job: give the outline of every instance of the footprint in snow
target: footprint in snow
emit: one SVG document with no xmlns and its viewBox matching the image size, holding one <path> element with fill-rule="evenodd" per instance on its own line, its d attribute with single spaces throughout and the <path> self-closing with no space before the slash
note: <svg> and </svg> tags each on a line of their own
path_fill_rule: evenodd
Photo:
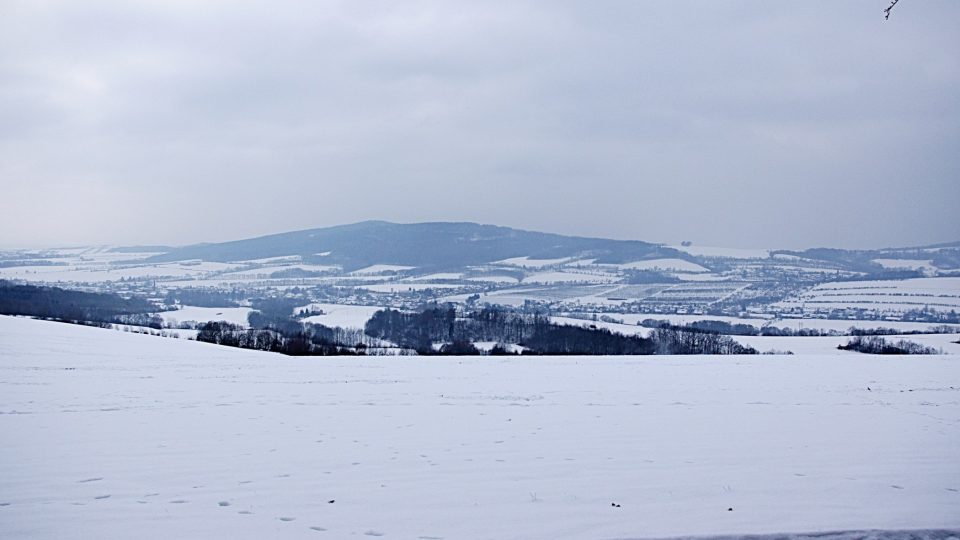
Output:
<svg viewBox="0 0 960 540">
<path fill-rule="evenodd" d="M 78 481 L 76 482 L 78 483 L 86 483 L 100 481 L 104 479 L 101 477 L 96 477 L 94 478 L 83 479 Z"/>
<path fill-rule="evenodd" d="M 290 522 L 295 520 L 297 518 L 293 517 L 289 517 L 283 516 L 285 517 L 278 517 L 277 519 L 284 522 Z"/>
<path fill-rule="evenodd" d="M 382 532 L 381 532 L 374 530 L 368 530 L 363 534 L 367 536 L 378 537 L 386 535 Z"/>
<path fill-rule="evenodd" d="M 246 510 L 242 510 L 238 512 L 238 514 L 247 515 L 251 515 L 254 513 L 251 511 Z"/>
<path fill-rule="evenodd" d="M 896 489 L 904 489 L 904 487 L 902 486 L 896 485 L 892 485 L 889 487 Z"/>
<path fill-rule="evenodd" d="M 100 500 L 110 498 L 111 496 L 110 494 L 106 494 L 106 495 L 95 496 L 94 499 L 96 499 Z"/>
<path fill-rule="evenodd" d="M 4 503 L 0 503 L 0 507 L 10 506 L 12 504 L 8 502 L 2 502 Z"/>
<path fill-rule="evenodd" d="M 181 499 L 175 499 L 177 500 L 172 500 L 171 499 L 170 504 L 182 504 L 187 503 L 190 501 Z"/>
<path fill-rule="evenodd" d="M 328 530 L 327 529 L 322 527 L 316 526 L 312 526 L 308 529 L 320 532 L 324 532 Z"/>
<path fill-rule="evenodd" d="M 218 506 L 222 507 L 226 507 L 230 506 L 230 502 L 228 501 L 220 501 L 219 503 L 218 501 Z"/>
</svg>

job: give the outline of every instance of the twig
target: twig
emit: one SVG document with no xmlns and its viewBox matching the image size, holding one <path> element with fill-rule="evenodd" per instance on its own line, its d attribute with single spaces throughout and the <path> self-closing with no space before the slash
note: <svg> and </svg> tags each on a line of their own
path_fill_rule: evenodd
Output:
<svg viewBox="0 0 960 540">
<path fill-rule="evenodd" d="M 883 10 L 885 14 L 885 20 L 889 20 L 890 14 L 895 5 L 900 1 L 898 0 L 892 0 L 890 5 L 886 8 Z"/>
</svg>

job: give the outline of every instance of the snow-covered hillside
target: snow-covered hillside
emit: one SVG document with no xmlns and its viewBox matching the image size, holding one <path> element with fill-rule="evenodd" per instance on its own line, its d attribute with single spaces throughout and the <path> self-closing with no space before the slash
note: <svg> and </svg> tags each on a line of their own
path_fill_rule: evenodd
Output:
<svg viewBox="0 0 960 540">
<path fill-rule="evenodd" d="M 853 355 L 775 357 L 523 358 L 298 358 L 56 323 L 0 316 L 0 537 L 7 538 L 481 538 L 628 538 L 727 533 L 960 527 L 960 363 L 955 356 L 894 358 Z"/>
</svg>

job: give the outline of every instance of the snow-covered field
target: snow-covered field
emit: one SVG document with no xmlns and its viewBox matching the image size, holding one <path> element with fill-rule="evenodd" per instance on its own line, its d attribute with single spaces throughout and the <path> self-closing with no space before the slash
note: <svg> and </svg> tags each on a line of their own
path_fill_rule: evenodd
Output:
<svg viewBox="0 0 960 540">
<path fill-rule="evenodd" d="M 178 278 L 204 275 L 211 272 L 217 272 L 230 267 L 221 263 L 204 262 L 199 264 L 170 263 L 166 264 L 122 266 L 111 266 L 104 264 L 93 264 L 62 266 L 28 266 L 5 268 L 0 268 L 0 279 L 13 279 L 31 282 L 44 282 L 48 283 L 65 282 L 88 283 L 119 281 L 123 279 L 141 279 L 155 277 L 174 277 Z"/>
<path fill-rule="evenodd" d="M 616 277 L 612 275 L 598 272 L 592 272 L 547 271 L 543 272 L 536 272 L 524 278 L 523 283 L 553 284 L 560 283 L 606 283 L 614 281 Z"/>
<path fill-rule="evenodd" d="M 754 348 L 760 352 L 777 351 L 789 351 L 795 354 L 830 355 L 858 355 L 861 353 L 838 351 L 837 346 L 846 344 L 851 338 L 844 337 L 794 336 L 790 337 L 770 336 L 732 336 L 736 341 Z M 901 335 L 883 336 L 886 340 L 895 342 L 901 339 L 921 344 L 939 350 L 948 355 L 960 355 L 960 344 L 955 343 L 960 340 L 960 334 L 923 334 L 919 335 Z"/>
<path fill-rule="evenodd" d="M 920 278 L 900 280 L 832 282 L 819 285 L 805 292 L 797 298 L 773 304 L 777 307 L 786 308 L 806 307 L 811 308 L 842 309 L 849 307 L 857 307 L 869 309 L 902 311 L 928 308 L 937 311 L 960 310 L 960 278 L 952 277 Z"/>
<path fill-rule="evenodd" d="M 650 260 L 640 261 L 617 265 L 616 266 L 622 269 L 647 270 L 659 270 L 700 273 L 701 272 L 710 272 L 707 268 L 692 262 L 680 259 L 656 259 Z"/>
<path fill-rule="evenodd" d="M 634 538 L 682 535 L 960 527 L 960 363 L 955 356 L 892 358 L 852 354 L 790 357 L 292 358 L 194 342 L 0 316 L 0 538 L 259 538 Z"/>
<path fill-rule="evenodd" d="M 885 268 L 900 270 L 920 270 L 930 275 L 936 274 L 940 269 L 933 265 L 931 260 L 901 259 L 874 259 L 873 262 L 879 264 Z"/>
<path fill-rule="evenodd" d="M 248 325 L 248 317 L 253 308 L 246 307 L 212 307 L 182 306 L 179 310 L 161 312 L 157 314 L 164 319 L 165 323 L 174 325 L 181 322 L 192 321 L 199 323 L 211 321 L 225 321 L 245 327 Z"/>
<path fill-rule="evenodd" d="M 301 320 L 304 322 L 320 324 L 331 327 L 356 328 L 362 329 L 370 318 L 378 311 L 385 308 L 381 306 L 366 306 L 320 303 L 315 303 L 295 308 L 295 312 L 305 309 L 322 311 L 324 314 L 307 317 Z"/>
</svg>

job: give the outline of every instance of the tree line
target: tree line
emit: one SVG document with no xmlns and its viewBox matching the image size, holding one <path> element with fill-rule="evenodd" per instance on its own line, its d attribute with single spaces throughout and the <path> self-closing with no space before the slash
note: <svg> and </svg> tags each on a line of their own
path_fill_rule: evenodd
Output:
<svg viewBox="0 0 960 540">
<path fill-rule="evenodd" d="M 369 335 L 393 342 L 416 351 L 420 354 L 437 354 L 432 344 L 439 342 L 454 345 L 457 351 L 469 350 L 464 345 L 479 342 L 494 342 L 499 344 L 494 353 L 506 351 L 505 344 L 519 344 L 524 350 L 524 354 L 553 355 L 638 355 L 661 354 L 756 354 L 757 350 L 741 345 L 731 338 L 710 330 L 675 326 L 664 324 L 655 329 L 650 338 L 616 333 L 604 328 L 554 324 L 547 316 L 537 313 L 518 312 L 488 307 L 480 310 L 460 313 L 452 306 L 430 308 L 411 313 L 388 309 L 376 312 L 366 324 L 365 332 Z"/>
<path fill-rule="evenodd" d="M 162 327 L 162 320 L 150 313 L 158 311 L 158 306 L 142 298 L 136 297 L 125 298 L 115 293 L 95 293 L 44 286 L 20 285 L 7 281 L 0 280 L 0 314 L 28 316 L 77 323 L 106 325 L 117 323 L 152 327 L 158 329 Z"/>
<path fill-rule="evenodd" d="M 918 343 L 905 340 L 891 341 L 879 336 L 855 336 L 846 344 L 836 347 L 839 349 L 871 354 L 892 355 L 922 355 L 939 354 L 941 351 L 932 347 L 926 346 Z"/>
</svg>

